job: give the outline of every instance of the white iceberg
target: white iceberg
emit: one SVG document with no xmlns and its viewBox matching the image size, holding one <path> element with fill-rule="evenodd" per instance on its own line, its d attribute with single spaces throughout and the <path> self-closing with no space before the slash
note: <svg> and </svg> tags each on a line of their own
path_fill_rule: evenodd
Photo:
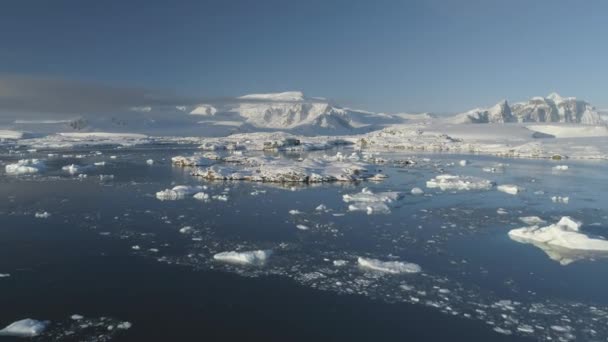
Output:
<svg viewBox="0 0 608 342">
<path fill-rule="evenodd" d="M 557 203 L 561 203 L 568 204 L 569 202 L 569 197 L 567 196 L 552 196 L 551 198 L 552 202 Z"/>
<path fill-rule="evenodd" d="M 42 212 L 36 212 L 35 215 L 36 218 L 40 218 L 45 219 L 50 217 L 52 215 L 48 212 L 44 211 Z"/>
<path fill-rule="evenodd" d="M 7 174 L 15 175 L 26 174 L 32 174 L 37 173 L 43 170 L 45 166 L 44 162 L 38 159 L 22 159 L 13 164 L 9 164 L 5 166 L 5 170 Z"/>
<path fill-rule="evenodd" d="M 509 184 L 502 184 L 497 186 L 497 190 L 505 193 L 513 195 L 517 195 L 523 189 L 519 187 L 520 186 Z"/>
<path fill-rule="evenodd" d="M 411 194 L 414 195 L 423 195 L 424 193 L 425 192 L 421 189 L 417 187 L 415 187 L 411 189 Z"/>
<path fill-rule="evenodd" d="M 0 336 L 27 337 L 34 337 L 40 335 L 47 328 L 50 323 L 47 321 L 41 321 L 27 318 L 27 319 L 20 320 L 10 324 L 0 331 Z"/>
<path fill-rule="evenodd" d="M 194 194 L 193 197 L 195 199 L 203 201 L 209 201 L 210 197 L 207 193 L 203 192 L 198 192 Z"/>
<path fill-rule="evenodd" d="M 61 167 L 63 168 L 61 169 L 71 174 L 72 175 L 80 174 L 84 172 L 84 171 L 89 168 L 87 166 L 83 166 L 72 164 Z"/>
<path fill-rule="evenodd" d="M 174 187 L 171 189 L 166 189 L 162 191 L 157 192 L 156 195 L 157 199 L 162 200 L 175 200 L 182 199 L 188 195 L 192 195 L 203 190 L 203 186 L 192 186 L 180 185 Z"/>
<path fill-rule="evenodd" d="M 343 202 L 350 203 L 348 207 L 349 211 L 365 211 L 367 214 L 382 213 L 386 214 L 391 212 L 388 205 L 398 200 L 401 196 L 399 192 L 386 192 L 374 193 L 366 187 L 360 193 L 343 195 Z"/>
<path fill-rule="evenodd" d="M 485 179 L 475 177 L 467 176 L 460 176 L 456 175 L 442 174 L 444 175 L 439 175 L 425 183 L 428 188 L 438 188 L 442 190 L 488 190 L 492 188 L 494 184 L 490 181 Z"/>
<path fill-rule="evenodd" d="M 509 237 L 518 242 L 532 244 L 540 248 L 544 251 L 553 259 L 558 261 L 564 265 L 568 264 L 576 260 L 599 253 L 608 253 L 608 241 L 600 238 L 592 238 L 580 231 L 582 223 L 565 216 L 558 222 L 545 227 L 540 227 L 537 225 L 515 229 L 509 231 Z"/>
<path fill-rule="evenodd" d="M 564 171 L 569 169 L 569 166 L 567 165 L 558 165 L 553 167 L 553 170 L 560 171 Z"/>
<path fill-rule="evenodd" d="M 240 252 L 234 251 L 230 251 L 218 253 L 213 256 L 215 260 L 223 262 L 240 264 L 249 265 L 261 265 L 265 263 L 272 254 L 272 250 L 255 250 L 253 251 L 244 251 Z"/>
<path fill-rule="evenodd" d="M 421 272 L 421 267 L 414 263 L 405 262 L 397 261 L 383 261 L 376 259 L 358 257 L 358 263 L 360 267 L 368 269 L 385 273 L 395 274 L 410 273 L 417 273 Z"/>
</svg>

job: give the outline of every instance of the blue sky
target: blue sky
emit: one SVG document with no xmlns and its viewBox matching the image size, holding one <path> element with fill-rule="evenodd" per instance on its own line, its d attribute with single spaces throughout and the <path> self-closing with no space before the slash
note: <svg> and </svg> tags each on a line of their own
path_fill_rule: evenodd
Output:
<svg viewBox="0 0 608 342">
<path fill-rule="evenodd" d="M 455 112 L 492 104 L 503 98 L 515 101 L 556 91 L 563 95 L 583 98 L 601 108 L 607 108 L 608 52 L 607 1 L 524 0 L 412 1 L 158 1 L 15 1 L 4 2 L 0 14 L 0 73 L 28 77 L 50 77 L 115 87 L 142 88 L 201 98 L 228 97 L 249 93 L 301 90 L 310 96 L 324 96 L 344 105 L 378 111 L 418 111 Z"/>
</svg>

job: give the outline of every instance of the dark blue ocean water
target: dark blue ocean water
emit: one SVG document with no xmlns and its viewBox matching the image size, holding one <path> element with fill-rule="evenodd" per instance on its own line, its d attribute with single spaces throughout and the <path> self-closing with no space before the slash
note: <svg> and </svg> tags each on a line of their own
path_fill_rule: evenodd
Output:
<svg viewBox="0 0 608 342">
<path fill-rule="evenodd" d="M 132 328 L 103 337 L 114 341 L 271 340 L 412 340 L 447 341 L 545 339 L 549 337 L 606 340 L 608 267 L 602 255 L 583 256 L 575 262 L 562 266 L 538 247 L 509 240 L 508 230 L 523 226 L 518 217 L 536 215 L 553 224 L 566 214 L 584 222 L 586 233 L 606 237 L 608 226 L 606 163 L 596 162 L 513 160 L 477 156 L 385 154 L 387 160 L 417 160 L 415 166 L 400 166 L 389 162 L 372 168 L 389 176 L 384 182 L 296 187 L 238 182 L 206 182 L 190 175 L 191 170 L 172 166 L 168 160 L 175 155 L 196 153 L 190 145 L 117 149 L 100 147 L 101 155 L 90 150 L 39 151 L 27 156 L 46 158 L 47 170 L 35 176 L 0 176 L 0 272 L 11 276 L 0 279 L 0 326 L 25 317 L 50 320 L 52 329 L 40 340 L 71 340 L 63 335 L 73 313 L 93 318 L 107 317 L 132 323 Z M 448 192 L 426 188 L 424 182 L 442 172 L 482 177 L 500 184 L 511 183 L 527 188 L 515 197 L 498 191 Z M 348 211 L 341 195 L 360 192 L 366 186 L 374 192 L 399 191 L 406 195 L 392 205 L 390 214 L 369 215 Z M 400 260 L 420 264 L 422 274 L 388 275 L 363 270 L 356 265 L 359 256 L 384 260 Z M 221 251 L 271 249 L 275 252 L 264 266 L 227 265 L 213 261 L 213 255 Z M 189 197 L 174 201 L 159 201 L 155 192 L 181 185 L 205 185 L 210 195 L 225 194 L 229 200 L 202 202 Z M 86 170 L 87 178 L 79 178 L 61 171 L 63 164 L 89 165 L 104 160 L 106 165 Z M 72 340 L 101 341 L 98 333 L 78 332 Z M 504 164 L 501 173 L 485 173 L 482 168 Z M 5 164 L 24 157 L 5 153 L 0 159 Z M 570 196 L 569 204 L 551 202 L 551 196 Z M 425 196 L 410 196 L 412 186 L 425 189 Z M 558 164 L 569 164 L 568 171 L 556 172 L 551 168 Z M 35 212 L 50 212 L 49 218 L 35 218 Z M 99 174 L 114 175 L 113 180 L 100 181 Z M 333 260 L 345 260 L 346 266 L 334 267 Z M 468 166 L 457 165 L 460 159 L 470 160 Z M 329 211 L 314 210 L 323 203 Z M 309 226 L 309 230 L 296 229 L 298 224 Z"/>
</svg>

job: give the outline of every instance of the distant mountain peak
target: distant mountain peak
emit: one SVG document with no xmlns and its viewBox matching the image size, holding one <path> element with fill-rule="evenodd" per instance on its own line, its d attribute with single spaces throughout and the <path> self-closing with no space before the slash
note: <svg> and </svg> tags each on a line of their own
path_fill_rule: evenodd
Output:
<svg viewBox="0 0 608 342">
<path fill-rule="evenodd" d="M 238 99 L 245 100 L 254 100 L 283 101 L 289 102 L 291 101 L 295 102 L 300 101 L 304 101 L 305 99 L 303 92 L 299 91 L 287 91 L 289 92 L 271 93 L 250 94 L 238 97 Z"/>
<path fill-rule="evenodd" d="M 532 97 L 529 101 L 517 103 L 510 106 L 505 99 L 490 108 L 475 109 L 455 116 L 452 120 L 455 123 L 493 123 L 516 122 L 556 122 L 569 123 L 598 124 L 603 122 L 599 114 L 595 108 L 585 101 L 578 100 L 574 97 L 563 97 L 557 93 L 553 92 L 546 97 Z"/>
</svg>

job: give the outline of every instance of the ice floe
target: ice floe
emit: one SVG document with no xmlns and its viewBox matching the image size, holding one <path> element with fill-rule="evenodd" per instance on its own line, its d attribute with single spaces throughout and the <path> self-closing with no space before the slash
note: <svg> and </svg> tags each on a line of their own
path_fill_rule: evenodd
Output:
<svg viewBox="0 0 608 342">
<path fill-rule="evenodd" d="M 556 260 L 565 265 L 570 263 L 585 256 L 585 254 L 579 252 L 608 252 L 608 241 L 603 239 L 590 237 L 586 234 L 580 231 L 582 223 L 574 220 L 567 216 L 563 216 L 559 222 L 543 227 L 537 225 L 510 230 L 508 234 L 511 239 L 519 242 L 532 244 L 540 248 L 548 254 L 552 259 Z"/>
<path fill-rule="evenodd" d="M 7 174 L 15 175 L 26 174 L 34 174 L 39 172 L 45 169 L 45 164 L 42 160 L 36 159 L 22 159 L 13 164 L 9 164 L 5 166 L 5 170 Z"/>
<path fill-rule="evenodd" d="M 401 194 L 397 192 L 384 192 L 374 193 L 366 187 L 359 193 L 343 195 L 343 202 L 350 203 L 348 207 L 349 211 L 363 211 L 369 214 L 382 213 L 386 214 L 391 212 L 389 205 L 398 200 L 401 196 Z"/>
<path fill-rule="evenodd" d="M 384 273 L 396 274 L 407 273 L 417 273 L 421 272 L 421 267 L 414 263 L 405 262 L 397 261 L 382 261 L 377 259 L 358 257 L 357 261 L 360 267 Z"/>
<path fill-rule="evenodd" d="M 210 197 L 207 193 L 203 192 L 198 192 L 194 194 L 193 197 L 195 199 L 203 201 L 209 201 Z"/>
<path fill-rule="evenodd" d="M 242 157 L 234 160 L 233 166 L 214 166 L 203 169 L 199 169 L 193 174 L 208 180 L 239 180 L 257 182 L 292 183 L 350 182 L 369 178 L 365 165 L 358 162 L 333 162 L 320 158 L 308 158 L 301 161 L 296 161 L 283 158 L 263 157 Z"/>
<path fill-rule="evenodd" d="M 569 203 L 569 197 L 567 196 L 552 196 L 551 198 L 552 202 L 556 203 L 560 203 L 567 204 Z"/>
<path fill-rule="evenodd" d="M 516 185 L 510 184 L 502 184 L 497 186 L 497 190 L 505 193 L 513 195 L 517 195 L 521 190 L 522 192 L 522 188 Z"/>
<path fill-rule="evenodd" d="M 524 217 L 519 217 L 519 220 L 528 225 L 537 225 L 546 223 L 546 221 L 537 216 L 528 216 Z"/>
<path fill-rule="evenodd" d="M 0 331 L 0 336 L 27 337 L 34 337 L 39 335 L 44 332 L 50 323 L 51 322 L 45 321 L 41 321 L 33 319 L 27 318 L 12 323 L 7 326 Z"/>
<path fill-rule="evenodd" d="M 50 213 L 45 211 L 40 211 L 42 212 L 36 212 L 35 215 L 36 218 L 40 218 L 45 219 L 50 217 L 51 215 Z"/>
<path fill-rule="evenodd" d="M 218 253 L 213 256 L 214 259 L 221 262 L 222 262 L 251 265 L 261 265 L 265 263 L 270 257 L 273 251 L 270 250 L 256 250 L 252 251 L 243 251 L 239 252 L 235 251 L 230 251 Z"/>
<path fill-rule="evenodd" d="M 421 188 L 415 187 L 411 189 L 410 193 L 413 195 L 423 195 L 424 193 L 424 192 Z"/>
<path fill-rule="evenodd" d="M 178 185 L 171 189 L 167 189 L 160 191 L 156 193 L 156 198 L 160 200 L 177 200 L 185 198 L 186 196 L 195 194 L 205 189 L 201 186 L 194 186 Z"/>
<path fill-rule="evenodd" d="M 439 175 L 430 180 L 425 183 L 428 188 L 438 188 L 442 190 L 487 190 L 491 189 L 494 185 L 494 183 L 488 180 L 480 178 L 469 176 L 462 176 L 446 174 L 442 174 L 444 175 Z"/>
</svg>

